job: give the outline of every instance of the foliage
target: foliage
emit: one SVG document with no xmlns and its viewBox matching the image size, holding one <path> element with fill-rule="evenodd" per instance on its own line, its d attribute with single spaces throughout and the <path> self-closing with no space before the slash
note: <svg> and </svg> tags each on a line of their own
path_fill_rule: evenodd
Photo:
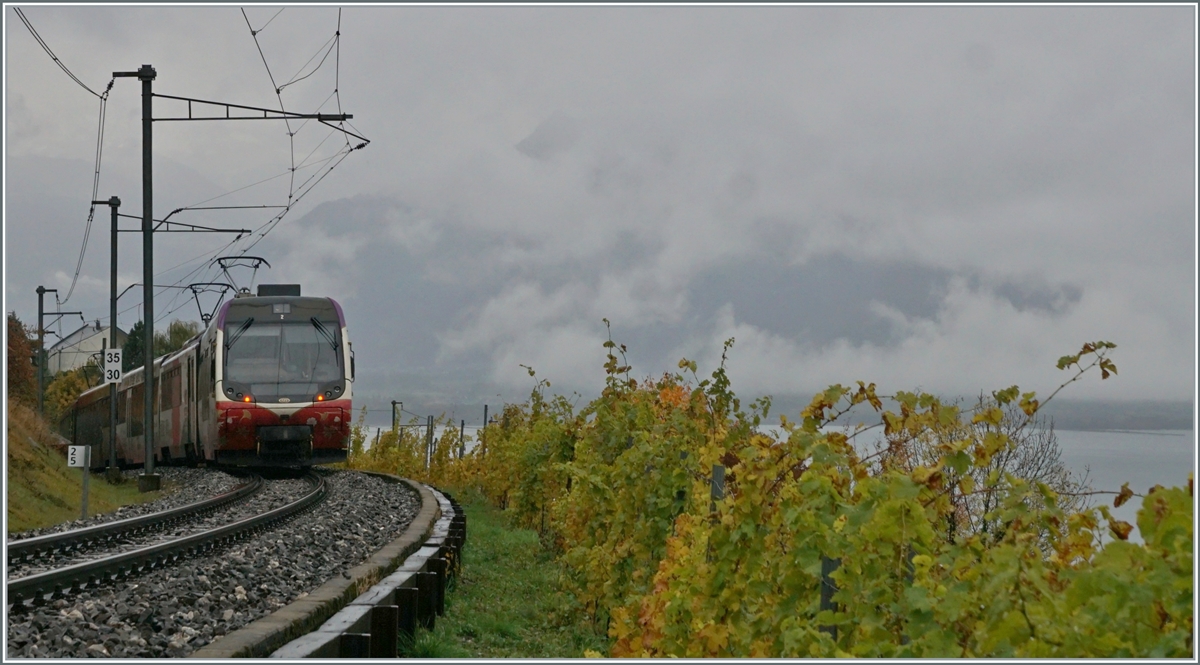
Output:
<svg viewBox="0 0 1200 665">
<path fill-rule="evenodd" d="M 82 393 L 95 385 L 100 377 L 100 371 L 94 360 L 89 360 L 86 364 L 73 370 L 60 372 L 47 384 L 44 401 L 46 418 L 51 422 L 56 422 L 70 411 L 71 407 Z"/>
<path fill-rule="evenodd" d="M 692 360 L 680 360 L 681 372 L 642 382 L 630 378 L 624 347 L 607 341 L 606 384 L 601 396 L 576 413 L 562 397 L 547 402 L 539 380 L 527 405 L 507 405 L 499 422 L 485 427 L 480 445 L 468 455 L 417 471 L 434 484 L 476 487 L 516 523 L 537 526 L 564 563 L 563 587 L 574 599 L 574 608 L 607 626 L 612 655 L 651 657 L 1175 657 L 1192 655 L 1192 488 L 1151 488 L 1137 517 L 1144 544 L 1127 542 L 1132 526 L 1112 517 L 1107 506 L 1087 509 L 1078 482 L 1062 475 L 1051 448 L 1036 434 L 1038 409 L 1066 386 L 1098 366 L 1103 380 L 1117 373 L 1108 342 L 1090 343 L 1058 363 L 1075 374 L 1044 400 L 1015 386 L 994 392 L 969 410 L 919 391 L 879 395 L 874 384 L 834 385 L 815 396 L 796 423 L 781 417 L 783 436 L 777 438 L 758 427 L 771 408 L 767 399 L 742 409 L 722 364 L 702 381 Z M 840 432 L 829 425 L 858 403 L 875 410 L 885 443 L 870 455 L 853 444 L 867 427 Z M 821 607 L 822 561 L 838 561 L 832 610 Z M 397 469 L 408 463 L 402 436 L 393 453 L 380 442 L 379 457 L 395 456 Z M 1127 486 L 1112 492 L 1117 507 L 1134 495 Z M 883 408 L 885 396 L 899 405 L 895 412 Z"/>
<path fill-rule="evenodd" d="M 441 436 L 435 436 L 432 446 L 432 455 L 427 455 L 428 441 L 428 426 L 414 418 L 393 431 L 382 432 L 370 446 L 365 445 L 371 432 L 363 425 L 366 413 L 365 407 L 351 433 L 351 447 L 346 464 L 347 468 L 376 471 L 395 474 L 436 485 L 445 485 L 451 473 L 451 458 L 457 458 L 461 449 L 460 432 L 444 414 L 433 421 L 434 431 L 442 430 Z"/>
<path fill-rule="evenodd" d="M 466 491 L 455 494 L 466 511 L 471 541 L 464 550 L 462 574 L 454 580 L 453 592 L 447 595 L 447 613 L 437 620 L 433 638 L 456 644 L 461 651 L 455 655 L 453 647 L 440 649 L 443 656 L 470 658 L 575 658 L 586 648 L 603 649 L 605 640 L 592 629 L 590 623 L 573 618 L 561 611 L 566 599 L 555 583 L 560 567 L 542 544 L 536 531 L 507 525 L 502 511 L 490 506 L 478 492 Z M 415 648 L 403 653 L 409 657 L 420 657 L 421 649 Z M 436 652 L 427 649 L 424 657 L 434 657 Z M 419 633 L 418 644 L 428 633 Z"/>
<path fill-rule="evenodd" d="M 187 341 L 199 333 L 201 329 L 199 323 L 192 321 L 186 322 L 175 319 L 171 321 L 166 331 L 155 331 L 153 340 L 155 357 L 156 359 L 183 348 Z M 130 329 L 123 350 L 122 365 L 123 371 L 127 372 L 144 366 L 145 362 L 144 340 L 145 334 L 145 323 L 139 319 Z"/>
<path fill-rule="evenodd" d="M 30 330 L 16 317 L 15 313 L 9 312 L 7 323 L 7 394 L 9 399 L 28 405 L 35 405 L 37 400 L 37 385 L 36 370 L 33 360 L 35 354 L 36 340 L 31 337 Z"/>
<path fill-rule="evenodd" d="M 972 413 L 991 413 L 991 409 L 999 409 L 1003 415 L 995 429 L 1008 438 L 1009 444 L 997 452 L 986 462 L 968 471 L 971 486 L 983 487 L 992 473 L 1010 474 L 1034 484 L 1044 483 L 1057 494 L 1059 507 L 1068 512 L 1077 512 L 1089 506 L 1090 488 L 1086 473 L 1081 476 L 1071 472 L 1063 463 L 1052 423 L 1047 423 L 1039 414 L 1033 414 L 1033 420 L 1017 403 L 1000 404 L 994 396 L 980 395 Z M 929 430 L 905 445 L 892 446 L 886 441 L 876 445 L 876 451 L 888 447 L 872 471 L 877 474 L 883 467 L 894 466 L 910 472 L 921 466 L 929 467 L 936 464 L 946 445 L 952 445 L 957 441 L 970 440 L 972 448 L 983 444 L 993 426 L 987 421 L 975 422 L 962 421 Z M 987 517 L 996 507 L 997 494 L 992 492 L 981 493 L 963 492 L 951 489 L 949 495 L 952 508 L 946 523 L 947 537 L 953 539 L 956 534 L 1000 534 L 1000 525 Z"/>
<path fill-rule="evenodd" d="M 145 361 L 145 346 L 144 342 L 145 330 L 144 321 L 138 320 L 130 329 L 123 349 L 122 362 L 122 372 L 128 372 L 136 368 L 144 367 Z"/>
<path fill-rule="evenodd" d="M 67 467 L 64 451 L 52 428 L 35 413 L 34 407 L 10 400 L 7 405 L 7 428 L 6 435 L 7 467 L 6 471 L 7 513 L 6 527 L 9 534 L 50 526 L 77 519 L 80 515 L 81 487 L 80 470 Z M 89 515 L 111 512 L 121 506 L 155 499 L 162 495 L 158 492 L 138 493 L 136 483 L 111 485 L 95 477 L 89 485 Z"/>
<path fill-rule="evenodd" d="M 183 348 L 188 340 L 200 333 L 200 323 L 193 321 L 182 321 L 177 319 L 170 322 L 166 331 L 156 331 L 154 337 L 154 349 L 156 358 L 163 356 Z"/>
</svg>

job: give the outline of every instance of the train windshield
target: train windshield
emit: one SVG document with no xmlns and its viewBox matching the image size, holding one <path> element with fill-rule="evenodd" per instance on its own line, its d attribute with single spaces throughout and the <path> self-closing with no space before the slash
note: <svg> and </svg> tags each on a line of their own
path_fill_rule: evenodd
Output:
<svg viewBox="0 0 1200 665">
<path fill-rule="evenodd" d="M 342 379 L 340 332 L 337 324 L 321 322 L 314 317 L 308 321 L 282 322 L 248 320 L 229 325 L 226 330 L 225 379 L 246 386 L 259 401 L 270 401 L 270 397 L 286 396 L 296 400 L 310 400 L 328 383 Z"/>
</svg>

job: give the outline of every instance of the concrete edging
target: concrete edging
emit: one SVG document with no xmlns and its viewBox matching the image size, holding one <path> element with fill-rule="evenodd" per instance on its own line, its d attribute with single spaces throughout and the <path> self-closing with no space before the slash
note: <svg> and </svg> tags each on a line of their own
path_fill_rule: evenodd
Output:
<svg viewBox="0 0 1200 665">
<path fill-rule="evenodd" d="M 350 569 L 350 578 L 339 576 L 327 582 L 305 596 L 193 652 L 189 657 L 207 659 L 249 657 L 264 657 L 293 639 L 313 631 L 365 591 L 400 567 L 411 554 L 419 550 L 432 533 L 434 526 L 441 514 L 439 503 L 427 486 L 410 480 L 384 473 L 361 471 L 369 474 L 396 482 L 406 483 L 417 492 L 421 499 L 421 509 L 400 537 L 380 549 L 365 562 Z"/>
<path fill-rule="evenodd" d="M 433 631 L 437 616 L 444 615 L 448 579 L 457 575 L 466 538 L 466 515 L 450 495 L 431 487 L 432 492 L 442 511 L 424 545 L 410 555 L 400 567 L 336 613 L 317 629 L 293 640 L 271 653 L 271 659 L 344 658 L 396 658 L 401 636 L 415 637 L 418 627 Z"/>
</svg>

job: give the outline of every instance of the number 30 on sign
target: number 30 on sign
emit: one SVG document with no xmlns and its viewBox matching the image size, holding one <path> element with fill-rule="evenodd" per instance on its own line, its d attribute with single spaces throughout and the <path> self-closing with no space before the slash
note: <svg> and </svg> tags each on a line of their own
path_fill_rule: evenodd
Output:
<svg viewBox="0 0 1200 665">
<path fill-rule="evenodd" d="M 121 381 L 122 369 L 122 349 L 109 349 L 104 352 L 104 384 L 115 383 Z"/>
</svg>

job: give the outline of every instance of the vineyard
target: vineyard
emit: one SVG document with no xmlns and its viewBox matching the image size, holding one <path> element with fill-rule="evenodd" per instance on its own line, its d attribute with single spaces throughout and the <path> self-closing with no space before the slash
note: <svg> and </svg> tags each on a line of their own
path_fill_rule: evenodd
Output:
<svg viewBox="0 0 1200 665">
<path fill-rule="evenodd" d="M 816 395 L 796 421 L 783 417 L 780 437 L 763 433 L 771 402 L 763 398 L 743 409 L 722 365 L 701 381 L 694 361 L 680 360 L 680 372 L 642 381 L 632 378 L 623 347 L 610 341 L 602 396 L 577 411 L 565 397 L 547 397 L 548 381 L 538 380 L 527 403 L 507 405 L 466 455 L 457 429 L 447 427 L 426 466 L 426 443 L 415 427 L 385 434 L 364 452 L 365 431 L 358 427 L 349 465 L 397 473 L 446 488 L 476 488 L 520 526 L 536 529 L 558 554 L 573 607 L 609 634 L 612 657 L 1191 657 L 1193 653 L 1193 486 L 1150 488 L 1136 519 L 1143 544 L 1128 541 L 1133 526 L 1112 517 L 1107 502 L 1118 507 L 1135 495 L 1128 487 L 1099 492 L 1015 472 L 1006 462 L 1026 439 L 1041 404 L 1094 369 L 1105 380 L 1116 373 L 1109 342 L 1089 343 L 1057 364 L 1072 375 L 1044 401 L 1014 385 L 967 409 L 924 393 L 877 394 L 875 384 L 835 385 Z M 869 406 L 876 420 L 843 432 L 827 426 L 859 403 Z M 856 449 L 853 439 L 866 429 L 882 429 L 882 443 L 869 455 Z"/>
</svg>

